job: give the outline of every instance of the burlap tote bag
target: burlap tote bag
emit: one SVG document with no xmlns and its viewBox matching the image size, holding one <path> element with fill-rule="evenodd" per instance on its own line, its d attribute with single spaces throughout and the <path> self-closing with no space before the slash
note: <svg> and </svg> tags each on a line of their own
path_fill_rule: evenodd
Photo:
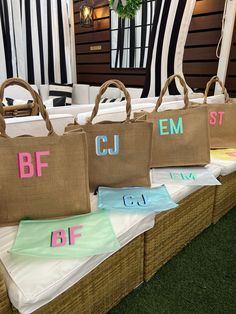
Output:
<svg viewBox="0 0 236 314">
<path fill-rule="evenodd" d="M 124 85 L 119 80 L 111 80 L 104 83 L 101 87 L 95 101 L 95 105 L 91 116 L 83 127 L 86 132 L 88 141 L 89 161 L 89 173 L 90 191 L 96 190 L 98 186 L 118 187 L 139 186 L 150 186 L 150 178 L 149 173 L 151 149 L 151 145 L 152 127 L 151 123 L 142 122 L 142 121 L 137 122 L 130 119 L 131 111 L 131 99 L 129 94 Z M 126 109 L 127 117 L 125 121 L 120 122 L 104 121 L 94 124 L 92 123 L 97 114 L 101 97 L 111 84 L 123 91 L 126 99 Z M 69 126 L 69 129 L 74 126 Z"/>
<path fill-rule="evenodd" d="M 206 105 L 190 104 L 188 96 L 188 90 L 185 81 L 178 75 L 173 75 L 167 79 L 166 83 L 160 94 L 160 96 L 153 111 L 149 113 L 148 112 L 144 112 L 136 114 L 140 120 L 145 119 L 153 124 L 152 150 L 151 167 L 185 166 L 205 165 L 209 163 L 210 161 L 209 135 L 207 109 Z M 168 110 L 160 112 L 158 110 L 162 103 L 163 97 L 171 83 L 176 78 L 178 79 L 184 90 L 184 108 L 176 110 Z"/>
<path fill-rule="evenodd" d="M 218 82 L 220 85 L 224 94 L 225 99 L 225 103 L 208 104 L 209 119 L 210 139 L 210 148 L 236 148 L 236 99 L 230 99 L 227 91 L 224 85 L 217 76 L 213 76 L 207 84 L 204 97 L 204 104 L 207 104 L 207 98 L 210 88 L 213 83 Z"/>
<path fill-rule="evenodd" d="M 88 162 L 86 136 L 84 131 L 80 130 L 61 136 L 55 134 L 47 113 L 38 94 L 32 89 L 28 83 L 20 79 L 9 79 L 4 82 L 0 89 L 0 154 L 1 158 L 0 169 L 0 225 L 10 225 L 18 223 L 22 219 L 26 218 L 37 219 L 41 219 L 72 215 L 89 212 L 90 208 L 88 179 Z M 3 107 L 1 105 L 5 88 L 11 85 L 18 85 L 28 90 L 31 94 L 46 124 L 49 134 L 45 137 L 35 137 L 24 135 L 20 137 L 10 138 L 6 133 L 6 125 L 3 116 Z"/>
</svg>

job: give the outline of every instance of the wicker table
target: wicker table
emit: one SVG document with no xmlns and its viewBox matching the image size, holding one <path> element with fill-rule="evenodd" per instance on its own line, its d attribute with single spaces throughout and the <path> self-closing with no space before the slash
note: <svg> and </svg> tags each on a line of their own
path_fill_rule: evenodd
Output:
<svg viewBox="0 0 236 314">
<path fill-rule="evenodd" d="M 107 259 L 77 283 L 53 300 L 35 312 L 33 313 L 43 314 L 47 313 L 60 314 L 94 313 L 98 314 L 105 313 L 117 304 L 121 299 L 127 295 L 134 289 L 143 282 L 144 239 L 144 235 L 140 235 Z M 14 310 L 10 310 L 9 303 L 4 283 L 2 277 L 0 277 L 0 314 L 5 314 L 12 313 Z"/>
<path fill-rule="evenodd" d="M 166 263 L 184 247 L 188 243 L 205 229 L 212 223 L 212 219 L 215 191 L 215 187 L 204 187 L 189 196 L 179 203 L 179 207 L 157 215 L 155 221 L 155 226 L 150 230 L 145 233 L 144 240 L 144 249 L 145 253 L 144 260 L 144 279 L 147 281 Z"/>
<path fill-rule="evenodd" d="M 0 271 L 0 313 L 3 314 L 7 314 L 12 312 L 11 309 L 10 301 L 9 301 L 5 284 L 4 280 Z"/>
<path fill-rule="evenodd" d="M 225 176 L 220 176 L 219 181 L 220 181 L 222 185 L 216 187 L 216 191 L 214 208 L 213 213 L 213 223 L 215 223 L 222 217 L 231 209 L 236 206 L 236 172 L 234 172 L 230 174 Z"/>
<path fill-rule="evenodd" d="M 155 226 L 144 234 L 138 237 L 125 246 L 102 263 L 77 283 L 58 297 L 35 312 L 40 314 L 49 313 L 97 313 L 105 313 L 113 307 L 143 281 L 143 279 L 148 280 L 167 262 L 183 248 L 187 244 L 211 224 L 213 216 L 213 222 L 217 222 L 227 211 L 236 205 L 236 173 L 220 178 L 222 186 L 202 188 L 181 201 L 179 207 L 157 215 L 155 221 Z M 0 314 L 12 313 L 4 282 L 0 274 Z"/>
</svg>

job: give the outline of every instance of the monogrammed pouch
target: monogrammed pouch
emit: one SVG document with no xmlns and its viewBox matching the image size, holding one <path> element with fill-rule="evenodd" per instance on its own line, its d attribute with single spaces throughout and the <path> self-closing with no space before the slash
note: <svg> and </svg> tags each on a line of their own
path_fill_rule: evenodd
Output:
<svg viewBox="0 0 236 314">
<path fill-rule="evenodd" d="M 88 214 L 61 219 L 29 221 L 25 220 L 20 222 L 15 242 L 11 250 L 11 253 L 16 254 L 52 258 L 76 258 L 112 252 L 119 249 L 120 245 L 114 233 L 110 220 L 108 212 L 104 210 L 99 210 Z"/>
<path fill-rule="evenodd" d="M 134 213 L 155 212 L 159 212 L 174 208 L 178 206 L 171 198 L 165 186 L 164 185 L 154 188 L 144 188 L 140 187 L 128 188 L 112 188 L 100 187 L 98 190 L 98 207 L 101 209 L 107 209 L 111 210 L 124 211 L 128 213 Z"/>
</svg>

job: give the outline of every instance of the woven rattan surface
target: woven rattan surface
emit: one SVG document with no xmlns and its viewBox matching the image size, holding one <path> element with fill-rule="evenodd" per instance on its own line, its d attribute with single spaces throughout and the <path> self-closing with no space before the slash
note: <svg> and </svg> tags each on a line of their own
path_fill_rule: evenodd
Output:
<svg viewBox="0 0 236 314">
<path fill-rule="evenodd" d="M 215 201 L 213 213 L 213 223 L 215 223 L 222 217 L 231 209 L 236 206 L 236 172 L 233 173 L 226 176 L 221 176 L 219 179 L 222 184 L 221 186 L 217 186 L 216 189 Z"/>
<path fill-rule="evenodd" d="M 215 187 L 205 187 L 192 194 L 181 202 L 180 202 L 179 207 L 165 213 L 157 214 L 156 219 L 155 226 L 150 230 L 145 233 L 144 242 L 144 279 L 147 281 L 167 262 L 195 237 L 210 225 L 212 221 L 212 216 L 214 203 Z"/>
<path fill-rule="evenodd" d="M 7 292 L 5 284 L 1 271 L 0 272 L 0 314 L 6 314 L 11 313 L 11 307 L 10 302 L 8 298 Z"/>
<path fill-rule="evenodd" d="M 124 297 L 140 284 L 142 283 L 143 279 L 144 240 L 144 235 L 140 235 L 125 246 L 102 263 L 77 283 L 63 293 L 58 297 L 35 312 L 33 313 L 42 314 L 93 314 L 91 313 L 98 314 L 105 313 L 117 304 Z M 2 302 L 0 304 L 2 304 L 8 300 L 4 297 Z M 0 311 L 1 314 L 6 313 Z"/>
<path fill-rule="evenodd" d="M 34 115 L 38 115 L 38 112 L 34 110 L 33 110 L 35 106 L 31 104 L 25 105 L 18 105 L 14 106 L 4 107 L 4 118 L 22 117 L 30 116 Z M 22 107 L 23 109 L 20 108 Z M 29 108 L 26 108 L 27 107 Z"/>
</svg>

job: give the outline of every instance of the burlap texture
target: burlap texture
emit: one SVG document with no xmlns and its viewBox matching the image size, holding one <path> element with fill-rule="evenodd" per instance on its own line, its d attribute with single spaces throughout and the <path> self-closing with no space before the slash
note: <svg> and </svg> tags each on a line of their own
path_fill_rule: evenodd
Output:
<svg viewBox="0 0 236 314">
<path fill-rule="evenodd" d="M 190 104 L 188 96 L 188 90 L 185 81 L 178 75 L 173 75 L 167 80 L 165 85 L 161 92 L 160 96 L 154 109 L 152 112 L 140 112 L 135 114 L 135 117 L 140 120 L 144 120 L 151 122 L 153 125 L 152 148 L 151 167 L 185 166 L 207 165 L 210 161 L 210 156 L 209 137 L 208 122 L 207 109 L 206 105 Z M 157 111 L 162 102 L 163 97 L 167 90 L 169 85 L 175 78 L 178 78 L 184 90 L 184 101 L 185 105 L 183 109 L 173 110 L 168 110 L 160 112 Z"/>
<path fill-rule="evenodd" d="M 25 135 L 20 137 L 12 138 L 8 137 L 5 131 L 6 127 L 4 119 L 2 114 L 3 110 L 1 103 L 3 95 L 3 89 L 0 90 L 0 152 L 1 156 L 0 171 L 0 225 L 9 225 L 16 224 L 22 219 L 28 217 L 32 219 L 37 219 L 52 218 L 90 212 L 90 207 L 88 181 L 88 167 L 87 144 L 85 132 L 81 130 L 74 132 L 70 132 L 62 136 L 55 134 L 47 113 L 38 94 L 24 81 L 20 79 L 11 79 L 4 82 L 4 87 L 16 84 L 29 90 L 38 106 L 44 120 L 49 133 L 47 137 L 33 137 Z M 27 163 L 28 157 L 24 157 L 20 162 L 20 155 L 23 153 L 28 153 L 31 166 Z M 46 152 L 46 155 L 40 156 L 37 164 L 36 152 Z M 27 173 L 31 173 L 29 177 L 24 177 Z M 22 161 L 24 166 L 20 167 Z"/>
<path fill-rule="evenodd" d="M 213 76 L 207 84 L 205 92 L 204 100 L 204 104 L 207 104 L 207 98 L 210 88 L 213 83 L 218 82 L 221 87 L 225 97 L 225 103 L 208 104 L 209 119 L 210 139 L 210 148 L 236 148 L 236 99 L 230 99 L 227 91 L 224 85 L 217 76 Z"/>
<path fill-rule="evenodd" d="M 130 119 L 131 109 L 131 99 L 128 92 L 120 81 L 116 80 L 110 80 L 103 84 L 96 98 L 95 105 L 91 116 L 87 124 L 82 126 L 87 135 L 89 158 L 89 173 L 90 191 L 96 190 L 98 186 L 120 187 L 135 186 L 150 186 L 150 178 L 149 173 L 150 163 L 151 145 L 152 127 L 151 123 L 139 121 L 139 122 Z M 122 122 L 103 121 L 96 124 L 91 124 L 98 111 L 101 97 L 109 85 L 114 85 L 123 91 L 125 95 L 127 103 L 126 105 L 127 119 Z M 107 136 L 107 142 L 101 141 L 99 147 L 104 155 L 98 155 L 96 151 L 96 140 L 98 136 Z M 107 150 L 110 148 L 114 150 L 115 144 L 115 136 L 119 136 L 119 153 L 114 155 L 110 154 Z M 67 130 L 79 127 L 78 125 L 67 126 Z"/>
</svg>

